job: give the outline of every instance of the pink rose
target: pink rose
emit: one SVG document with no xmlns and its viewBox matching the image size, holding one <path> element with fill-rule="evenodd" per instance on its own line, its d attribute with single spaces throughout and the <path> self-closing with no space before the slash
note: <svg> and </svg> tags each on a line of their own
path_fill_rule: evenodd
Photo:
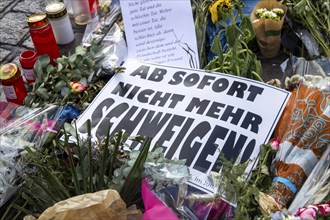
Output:
<svg viewBox="0 0 330 220">
<path fill-rule="evenodd" d="M 70 83 L 71 91 L 75 93 L 79 93 L 83 92 L 86 88 L 86 86 L 80 82 L 72 82 Z"/>
<path fill-rule="evenodd" d="M 316 219 L 316 214 L 318 209 L 316 207 L 312 207 L 308 206 L 307 208 L 299 208 L 299 209 L 296 215 L 295 216 L 299 217 L 303 220 L 307 220 L 312 219 L 312 220 Z"/>
<path fill-rule="evenodd" d="M 269 143 L 272 149 L 272 150 L 277 151 L 279 150 L 280 145 L 280 141 L 279 140 L 274 138 L 275 139 L 270 140 L 270 142 Z"/>
<path fill-rule="evenodd" d="M 316 216 L 319 215 L 324 216 L 330 214 L 330 202 L 326 203 L 328 204 L 324 204 L 308 205 L 307 207 L 303 208 L 299 208 L 299 209 L 295 216 L 299 217 L 303 220 L 312 219 L 316 219 Z"/>
</svg>

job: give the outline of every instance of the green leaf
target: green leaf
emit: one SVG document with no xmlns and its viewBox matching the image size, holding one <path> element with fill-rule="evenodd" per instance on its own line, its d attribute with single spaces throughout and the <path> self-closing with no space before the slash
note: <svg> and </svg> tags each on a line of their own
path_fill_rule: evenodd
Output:
<svg viewBox="0 0 330 220">
<path fill-rule="evenodd" d="M 83 62 L 89 69 L 93 67 L 93 63 L 91 59 L 89 58 L 85 58 Z"/>
<path fill-rule="evenodd" d="M 68 59 L 69 65 L 70 63 L 71 68 L 74 68 L 75 66 L 75 61 L 77 57 L 77 54 L 75 54 L 71 55 Z"/>
<path fill-rule="evenodd" d="M 96 43 L 93 41 L 90 49 L 94 52 L 97 53 L 99 50 L 100 52 L 100 46 Z"/>
<path fill-rule="evenodd" d="M 63 69 L 63 65 L 60 63 L 58 63 L 57 68 L 58 73 L 59 72 Z"/>
<path fill-rule="evenodd" d="M 76 47 L 75 50 L 76 54 L 78 54 L 85 55 L 87 51 L 87 49 L 82 46 L 81 47 L 80 45 Z"/>
<path fill-rule="evenodd" d="M 41 62 L 38 58 L 36 62 L 34 65 L 34 70 L 37 74 L 37 80 L 38 82 L 42 82 L 43 80 L 42 75 L 43 77 L 43 71 Z"/>
<path fill-rule="evenodd" d="M 71 172 L 75 190 L 75 195 L 79 195 L 81 194 L 80 185 L 78 178 L 77 169 L 75 166 L 72 151 L 69 147 L 67 151 L 69 155 L 70 167 Z M 64 128 L 65 143 L 68 143 L 68 137 L 65 129 Z"/>
<path fill-rule="evenodd" d="M 82 77 L 81 73 L 79 69 L 74 69 L 72 72 L 72 76 L 74 81 L 76 82 L 80 81 L 81 77 Z"/>
<path fill-rule="evenodd" d="M 79 65 L 83 60 L 84 59 L 82 55 L 80 54 L 78 54 L 75 60 L 75 64 Z"/>
<path fill-rule="evenodd" d="M 67 77 L 68 76 L 62 75 L 64 74 L 59 73 L 57 76 L 62 80 L 66 82 L 68 84 L 70 84 L 70 82 Z"/>
<path fill-rule="evenodd" d="M 31 106 L 32 103 L 35 97 L 35 95 L 31 93 L 30 93 L 25 97 L 24 102 L 24 104 L 27 106 Z"/>
<path fill-rule="evenodd" d="M 249 16 L 243 16 L 242 20 L 240 24 L 240 29 L 245 31 L 248 31 L 249 32 L 249 36 L 246 39 L 245 43 L 247 43 L 252 40 L 255 36 L 255 34 L 254 29 Z"/>
<path fill-rule="evenodd" d="M 41 88 L 39 87 L 35 92 L 38 96 L 45 100 L 48 100 L 49 99 L 49 95 L 47 94 L 47 90 L 45 88 Z"/>
<path fill-rule="evenodd" d="M 40 62 L 42 68 L 46 68 L 50 62 L 50 58 L 49 55 L 45 54 L 40 56 L 39 55 L 38 59 Z"/>
<path fill-rule="evenodd" d="M 70 89 L 66 87 L 65 87 L 61 89 L 61 95 L 64 97 L 70 94 Z"/>
<path fill-rule="evenodd" d="M 227 42 L 230 47 L 234 47 L 234 46 L 238 39 L 241 33 L 240 29 L 238 28 L 236 24 L 232 24 L 226 27 L 226 32 Z"/>
<path fill-rule="evenodd" d="M 124 200 L 128 207 L 131 206 L 133 201 L 139 197 L 141 197 L 140 193 L 141 191 L 141 182 L 143 177 L 144 165 L 145 162 L 148 155 L 149 150 L 152 139 L 151 138 L 147 138 L 139 155 L 134 165 L 126 179 L 124 184 L 120 193 L 122 199 Z"/>
<path fill-rule="evenodd" d="M 59 81 L 59 82 L 55 84 L 54 89 L 55 92 L 57 92 L 61 91 L 62 88 L 67 86 L 67 83 L 64 81 Z"/>
<path fill-rule="evenodd" d="M 48 74 L 54 70 L 55 69 L 52 65 L 48 65 L 46 69 L 46 71 Z"/>
<path fill-rule="evenodd" d="M 69 134 L 73 136 L 76 136 L 76 130 L 72 125 L 68 123 L 64 123 L 64 126 L 63 127 L 67 134 Z"/>
<path fill-rule="evenodd" d="M 214 38 L 211 48 L 211 51 L 217 55 L 221 54 L 222 56 L 222 47 L 219 39 L 220 37 L 220 31 Z"/>
<path fill-rule="evenodd" d="M 222 65 L 224 58 L 223 52 L 222 50 L 222 46 L 220 42 L 220 37 L 221 31 L 215 36 L 211 49 L 211 51 L 217 55 L 218 64 L 221 65 Z"/>
</svg>

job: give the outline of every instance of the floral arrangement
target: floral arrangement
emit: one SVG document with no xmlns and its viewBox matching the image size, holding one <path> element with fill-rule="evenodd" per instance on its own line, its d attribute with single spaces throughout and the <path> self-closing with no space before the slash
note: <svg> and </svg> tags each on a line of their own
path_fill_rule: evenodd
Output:
<svg viewBox="0 0 330 220">
<path fill-rule="evenodd" d="M 89 47 L 85 48 L 81 46 L 76 47 L 75 53 L 74 53 L 68 57 L 64 56 L 56 59 L 57 64 L 55 67 L 50 63 L 50 59 L 48 55 L 40 56 L 36 62 L 34 68 L 37 74 L 36 82 L 31 86 L 31 90 L 25 99 L 25 105 L 31 107 L 43 107 L 47 105 L 60 105 L 69 104 L 84 109 L 105 84 L 105 83 L 100 77 L 102 69 L 96 66 L 97 62 L 102 59 L 102 54 L 98 54 L 100 48 L 95 42 Z"/>
<path fill-rule="evenodd" d="M 255 35 L 250 18 L 239 13 L 235 14 L 233 10 L 230 10 L 227 14 L 225 18 L 230 20 L 230 24 L 226 24 L 221 18 L 217 21 L 223 25 L 224 29 L 217 34 L 214 39 L 211 49 L 212 52 L 217 55 L 204 67 L 205 70 L 209 70 L 214 72 L 218 72 L 230 74 L 247 78 L 253 79 L 259 81 L 263 81 L 261 77 L 261 64 L 256 55 L 249 49 L 248 44 L 255 36 Z M 227 42 L 226 44 L 228 50 L 224 51 L 219 39 L 221 33 L 225 32 Z M 232 3 L 238 10 L 240 12 L 242 7 L 241 3 L 238 1 Z M 238 24 L 239 19 L 241 22 Z"/>
<path fill-rule="evenodd" d="M 265 8 L 260 8 L 256 10 L 256 16 L 260 19 L 269 19 L 277 21 L 280 21 L 282 16 L 284 15 L 284 10 L 280 8 L 274 8 L 270 10 L 268 10 Z"/>
<path fill-rule="evenodd" d="M 0 146 L 12 144 L 6 135 L 30 139 L 14 146 L 22 153 L 18 158 L 16 152 L 10 163 L 0 160 L 0 190 L 1 194 L 17 183 L 21 184 L 20 190 L 0 211 L 1 219 L 19 219 L 28 214 L 36 218 L 51 206 L 69 198 L 110 189 L 116 190 L 116 199 L 120 196 L 123 207 L 134 205 L 142 211 L 148 211 L 148 199 L 142 203 L 145 177 L 150 178 L 146 190 L 162 201 L 163 206 L 182 218 L 203 219 L 235 218 L 240 219 L 272 218 L 277 219 L 315 219 L 319 217 L 328 217 L 330 212 L 329 191 L 323 190 L 328 188 L 328 182 L 322 186 L 323 197 L 322 204 L 306 205 L 294 213 L 283 210 L 294 197 L 290 193 L 290 201 L 279 205 L 278 198 L 271 193 L 278 190 L 279 184 L 272 183 L 274 175 L 280 175 L 284 168 L 278 165 L 281 161 L 278 157 L 285 148 L 282 135 L 276 135 L 268 144 L 260 146 L 259 160 L 250 175 L 245 173 L 248 162 L 241 164 L 234 164 L 222 157 L 218 158 L 222 165 L 222 175 L 211 173 L 218 184 L 216 194 L 209 196 L 190 193 L 186 183 L 189 178 L 188 169 L 181 160 L 170 160 L 164 157 L 163 148 L 151 147 L 151 139 L 146 137 L 130 137 L 123 131 L 111 134 L 109 129 L 105 137 L 98 137 L 96 141 L 92 141 L 90 121 L 87 123 L 88 135 L 87 139 L 82 139 L 75 128 L 67 123 L 61 131 L 53 120 L 35 121 L 26 116 L 22 127 L 15 127 L 11 130 L 6 126 L 0 135 Z M 242 2 L 238 0 L 193 0 L 196 30 L 202 65 L 206 70 L 222 72 L 261 81 L 261 64 L 248 45 L 256 36 L 250 18 L 242 15 Z M 57 58 L 55 66 L 50 65 L 49 57 L 41 55 L 34 68 L 38 75 L 37 79 L 25 101 L 27 107 L 46 107 L 53 104 L 58 105 L 70 104 L 83 110 L 107 81 L 101 76 L 102 70 L 98 63 L 103 57 L 98 44 L 93 42 L 87 47 L 78 46 L 73 54 Z M 321 77 L 308 75 L 304 77 L 294 76 L 285 80 L 285 87 L 292 92 L 292 97 L 298 97 L 298 91 L 307 91 L 303 97 L 311 95 L 311 90 L 326 90 L 330 84 Z M 226 48 L 219 43 L 220 33 L 216 35 L 211 50 L 217 55 L 207 64 L 205 60 L 205 31 L 208 18 L 215 25 L 222 25 L 226 40 Z M 270 11 L 263 7 L 256 10 L 254 15 L 263 20 L 268 19 L 275 23 L 283 20 L 285 9 L 274 7 Z M 288 181 L 293 181 L 292 173 L 302 173 L 301 169 L 290 169 Z M 132 150 L 127 143 L 137 142 L 141 150 Z M 295 100 L 289 103 L 287 116 L 292 112 L 290 106 L 299 105 L 299 101 Z M 267 83 L 281 88 L 280 80 L 274 79 Z M 289 133 L 294 129 L 284 126 L 282 133 Z M 303 176 L 297 187 L 299 189 L 307 176 Z M 288 125 L 290 121 L 282 119 L 282 125 Z M 171 190 L 179 193 L 176 197 L 171 195 Z M 316 156 L 320 157 L 323 151 L 323 147 Z M 293 120 L 302 115 L 292 115 Z M 52 137 L 59 135 L 54 139 L 48 138 L 48 133 Z M 19 168 L 19 172 L 14 172 L 14 167 Z M 314 120 L 309 117 L 306 124 Z M 295 142 L 300 143 L 300 137 Z M 302 3 L 295 7 L 300 8 Z M 318 150 L 313 147 L 313 152 Z"/>
</svg>

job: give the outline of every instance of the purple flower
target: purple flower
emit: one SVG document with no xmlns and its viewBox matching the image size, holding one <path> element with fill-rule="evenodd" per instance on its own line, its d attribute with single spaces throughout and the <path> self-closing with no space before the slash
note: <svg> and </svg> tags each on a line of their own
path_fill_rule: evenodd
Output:
<svg viewBox="0 0 330 220">
<path fill-rule="evenodd" d="M 195 211 L 195 215 L 200 219 L 204 219 L 206 215 L 208 220 L 215 220 L 221 218 L 231 219 L 230 218 L 231 215 L 232 217 L 232 210 L 230 205 L 226 202 L 220 199 L 218 199 L 214 201 L 209 203 L 205 202 L 195 202 L 193 206 L 193 210 Z"/>
</svg>

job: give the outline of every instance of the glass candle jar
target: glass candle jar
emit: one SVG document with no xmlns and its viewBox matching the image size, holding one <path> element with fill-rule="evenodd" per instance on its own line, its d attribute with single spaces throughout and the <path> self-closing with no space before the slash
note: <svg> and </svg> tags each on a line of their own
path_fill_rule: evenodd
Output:
<svg viewBox="0 0 330 220">
<path fill-rule="evenodd" d="M 97 12 L 98 5 L 98 3 L 99 5 L 98 0 L 87 0 L 89 1 L 89 5 L 91 16 L 94 17 L 94 16 Z"/>
<path fill-rule="evenodd" d="M 52 64 L 55 65 L 54 59 L 60 57 L 60 53 L 51 27 L 47 18 L 46 14 L 36 14 L 29 16 L 27 19 L 30 29 L 30 35 L 34 45 L 36 51 L 38 55 L 49 54 L 50 58 Z"/>
<path fill-rule="evenodd" d="M 10 102 L 20 105 L 24 105 L 24 100 L 27 95 L 27 93 L 25 85 L 20 71 L 16 64 L 10 63 L 9 63 L 0 67 L 0 82 L 2 86 L 2 88 L 5 94 L 7 101 Z"/>
<path fill-rule="evenodd" d="M 71 0 L 63 0 L 64 4 L 66 5 L 67 11 L 70 17 L 71 16 L 73 15 L 73 12 Z"/>
<path fill-rule="evenodd" d="M 89 4 L 88 0 L 71 0 L 73 12 L 75 23 L 79 25 L 85 25 L 91 20 L 91 16 L 90 11 Z"/>
<path fill-rule="evenodd" d="M 48 18 L 54 34 L 56 41 L 57 44 L 62 45 L 68 44 L 74 40 L 74 35 L 71 23 L 66 9 L 66 5 L 64 3 L 60 2 L 55 2 L 48 4 L 45 9 Z"/>
<path fill-rule="evenodd" d="M 28 84 L 34 83 L 36 79 L 36 73 L 33 68 L 38 56 L 36 52 L 32 50 L 28 50 L 24 51 L 20 54 L 19 59 L 22 69 L 23 73 Z"/>
</svg>

